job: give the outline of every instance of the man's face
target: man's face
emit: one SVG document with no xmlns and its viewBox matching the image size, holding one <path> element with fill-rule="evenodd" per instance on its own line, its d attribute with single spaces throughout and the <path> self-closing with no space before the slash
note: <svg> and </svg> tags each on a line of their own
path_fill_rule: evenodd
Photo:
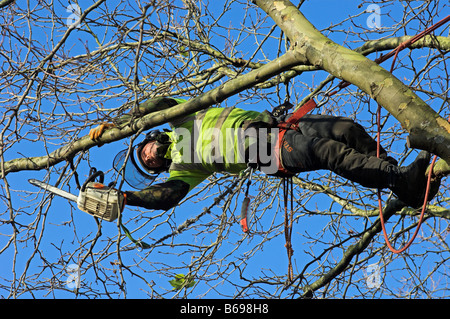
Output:
<svg viewBox="0 0 450 319">
<path fill-rule="evenodd" d="M 164 163 L 164 159 L 162 159 L 159 155 L 158 157 L 156 141 L 151 141 L 146 144 L 142 149 L 140 153 L 141 159 L 145 166 L 149 168 L 157 168 L 161 167 Z"/>
</svg>

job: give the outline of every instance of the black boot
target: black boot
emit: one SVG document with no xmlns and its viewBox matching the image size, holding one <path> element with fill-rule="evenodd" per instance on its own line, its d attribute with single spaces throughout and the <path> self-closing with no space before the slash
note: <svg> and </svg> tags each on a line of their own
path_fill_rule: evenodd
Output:
<svg viewBox="0 0 450 319">
<path fill-rule="evenodd" d="M 405 167 L 395 167 L 393 170 L 394 174 L 393 183 L 391 189 L 397 197 L 407 205 L 414 208 L 418 208 L 423 205 L 425 196 L 427 180 L 425 173 L 430 161 L 431 154 L 422 150 L 413 163 Z M 429 199 L 436 194 L 431 194 L 428 199 Z"/>
</svg>

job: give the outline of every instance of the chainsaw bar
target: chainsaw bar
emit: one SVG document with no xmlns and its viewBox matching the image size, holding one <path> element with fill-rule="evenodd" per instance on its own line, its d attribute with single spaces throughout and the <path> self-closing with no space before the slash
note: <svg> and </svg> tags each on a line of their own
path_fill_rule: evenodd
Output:
<svg viewBox="0 0 450 319">
<path fill-rule="evenodd" d="M 77 202 L 78 198 L 78 196 L 65 191 L 60 189 L 56 187 L 38 180 L 34 179 L 30 179 L 27 181 L 33 185 L 37 186 L 45 190 L 62 197 L 72 201 Z"/>
</svg>

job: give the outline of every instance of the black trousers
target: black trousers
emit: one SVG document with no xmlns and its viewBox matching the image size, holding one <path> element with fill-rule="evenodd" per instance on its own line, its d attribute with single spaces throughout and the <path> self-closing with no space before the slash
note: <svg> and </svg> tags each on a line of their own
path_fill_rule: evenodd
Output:
<svg viewBox="0 0 450 319">
<path fill-rule="evenodd" d="M 300 131 L 288 130 L 285 135 L 285 139 L 282 145 L 281 158 L 284 167 L 293 173 L 303 172 L 324 169 L 329 170 L 343 177 L 360 184 L 365 187 L 376 188 L 387 188 L 393 185 L 392 165 L 398 165 L 395 160 L 389 157 L 384 149 L 380 148 L 380 158 L 376 158 L 377 150 L 377 142 L 366 132 L 363 127 L 349 118 L 317 115 L 304 115 L 299 124 Z"/>
</svg>

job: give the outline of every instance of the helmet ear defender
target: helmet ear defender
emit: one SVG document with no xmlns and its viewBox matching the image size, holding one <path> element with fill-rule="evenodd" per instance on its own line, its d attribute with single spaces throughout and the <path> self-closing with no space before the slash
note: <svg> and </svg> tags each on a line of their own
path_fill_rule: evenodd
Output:
<svg viewBox="0 0 450 319">
<path fill-rule="evenodd" d="M 156 129 L 157 130 L 153 130 L 147 133 L 143 141 L 138 144 L 138 146 L 155 140 L 163 144 L 169 143 L 171 141 L 170 140 L 169 136 L 164 133 L 169 131 L 165 130 L 162 133 L 160 130 Z"/>
</svg>

